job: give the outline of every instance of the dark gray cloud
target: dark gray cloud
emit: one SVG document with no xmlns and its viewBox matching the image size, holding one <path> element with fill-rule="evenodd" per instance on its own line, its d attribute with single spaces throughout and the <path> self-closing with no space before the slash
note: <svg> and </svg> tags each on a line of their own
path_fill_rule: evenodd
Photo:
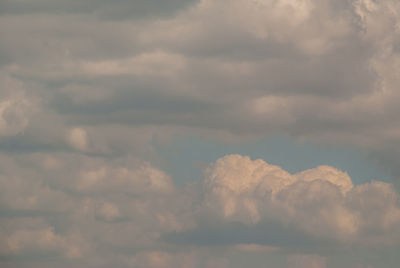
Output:
<svg viewBox="0 0 400 268">
<path fill-rule="evenodd" d="M 341 246 L 333 241 L 311 236 L 296 230 L 294 226 L 284 226 L 279 223 L 269 222 L 259 223 L 251 226 L 238 222 L 215 222 L 208 226 L 204 223 L 200 228 L 176 233 L 167 234 L 164 238 L 167 242 L 182 245 L 211 246 L 224 246 L 246 244 L 255 244 L 282 248 L 289 252 L 291 251 L 301 253 L 314 253 L 325 254 L 331 251 L 338 251 Z"/>
<path fill-rule="evenodd" d="M 126 19 L 146 19 L 169 16 L 195 3 L 195 0 L 171 0 L 159 2 L 160 1 L 137 1 L 119 0 L 111 2 L 102 0 L 85 0 L 81 1 L 75 0 L 70 1 L 56 0 L 40 0 L 35 2 L 24 0 L 19 0 L 15 1 L 9 0 L 4 0 L 0 5 L 1 10 L 0 15 L 15 14 L 21 14 L 23 15 L 30 14 L 87 14 L 94 15 L 100 18 L 117 20 Z"/>
</svg>

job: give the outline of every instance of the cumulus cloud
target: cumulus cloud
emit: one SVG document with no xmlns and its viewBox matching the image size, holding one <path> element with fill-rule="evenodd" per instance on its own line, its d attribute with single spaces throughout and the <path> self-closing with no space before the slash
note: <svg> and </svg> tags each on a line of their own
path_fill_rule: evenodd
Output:
<svg viewBox="0 0 400 268">
<path fill-rule="evenodd" d="M 290 237 L 300 237 L 311 244 L 330 247 L 335 244 L 370 246 L 379 245 L 392 245 L 398 243 L 400 237 L 400 233 L 395 231 L 395 227 L 400 221 L 400 202 L 399 196 L 392 184 L 376 181 L 354 186 L 350 178 L 346 173 L 329 166 L 323 166 L 293 174 L 287 172 L 277 166 L 271 165 L 260 159 L 252 160 L 248 156 L 234 155 L 229 155 L 219 159 L 207 169 L 205 177 L 205 190 L 201 217 L 208 214 L 210 218 L 217 217 L 217 225 L 210 222 L 196 230 L 170 238 L 180 243 L 186 240 L 196 243 L 197 238 L 202 244 L 208 240 L 212 244 L 243 244 L 258 242 L 255 244 L 287 247 L 296 246 Z M 257 238 L 263 231 L 279 233 L 282 242 L 277 242 L 277 237 L 268 234 Z M 231 235 L 231 238 L 219 240 L 207 235 L 208 232 L 221 238 Z M 225 228 L 221 227 L 224 222 L 229 223 Z M 207 236 L 200 240 L 199 235 Z M 284 243 L 285 238 L 292 242 Z M 218 236 L 218 232 L 226 233 Z"/>
<path fill-rule="evenodd" d="M 3 191 L 0 200 L 1 254 L 5 259 L 34 258 L 43 262 L 47 256 L 55 256 L 63 266 L 73 261 L 79 267 L 95 266 L 101 259 L 106 263 L 116 263 L 123 267 L 232 267 L 229 259 L 220 259 L 222 253 L 203 251 L 209 247 L 219 247 L 228 252 L 239 252 L 243 254 L 270 254 L 277 251 L 288 255 L 288 267 L 325 267 L 330 257 L 323 255 L 332 250 L 341 252 L 341 248 L 356 247 L 361 249 L 393 247 L 400 242 L 400 234 L 396 228 L 400 222 L 400 209 L 399 194 L 391 184 L 377 181 L 354 186 L 346 173 L 329 166 L 323 166 L 293 174 L 260 159 L 252 160 L 247 156 L 227 155 L 210 164 L 204 171 L 204 178 L 201 182 L 182 186 L 175 186 L 168 175 L 151 165 L 126 159 L 108 163 L 91 157 L 65 154 L 55 155 L 34 154 L 12 157 L 3 157 L 3 175 L 0 180 Z M 30 185 L 21 180 L 30 173 Z M 87 260 L 85 264 L 78 264 L 83 259 Z"/>
</svg>

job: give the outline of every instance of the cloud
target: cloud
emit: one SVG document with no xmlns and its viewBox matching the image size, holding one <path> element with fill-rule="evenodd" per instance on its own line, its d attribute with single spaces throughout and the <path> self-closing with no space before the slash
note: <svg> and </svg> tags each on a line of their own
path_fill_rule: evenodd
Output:
<svg viewBox="0 0 400 268">
<path fill-rule="evenodd" d="M 146 252 L 138 255 L 131 260 L 131 264 L 136 267 L 140 267 L 163 268 L 175 267 L 188 268 L 203 267 L 208 268 L 221 268 L 230 267 L 229 263 L 226 259 L 220 258 L 212 258 L 206 261 L 202 260 L 200 256 L 194 253 L 180 254 L 171 254 L 166 252 L 154 251 L 152 252 Z"/>
<path fill-rule="evenodd" d="M 354 186 L 347 174 L 332 167 L 322 166 L 294 174 L 290 174 L 277 166 L 270 165 L 261 159 L 253 160 L 246 156 L 229 155 L 219 159 L 207 169 L 205 177 L 205 190 L 198 229 L 185 231 L 182 235 L 174 234 L 167 238 L 178 243 L 225 244 L 258 244 L 303 249 L 309 244 L 316 248 L 331 247 L 337 245 L 358 245 L 364 247 L 375 245 L 393 245 L 399 243 L 400 235 L 395 229 L 400 220 L 400 209 L 399 196 L 392 184 L 376 181 Z M 296 241 L 302 241 L 298 246 Z"/>
<path fill-rule="evenodd" d="M 104 192 L 116 190 L 117 191 L 125 191 L 140 194 L 148 192 L 157 192 L 161 193 L 165 192 L 167 193 L 173 191 L 172 183 L 170 177 L 162 171 L 156 169 L 145 163 L 141 166 L 133 170 L 126 168 L 101 167 L 100 169 L 96 169 L 84 171 L 77 176 L 77 184 L 72 186 L 76 187 L 80 191 L 96 191 Z"/>
<path fill-rule="evenodd" d="M 206 169 L 203 180 L 184 186 L 174 186 L 172 177 L 160 168 L 162 161 L 155 148 L 173 138 L 194 135 L 229 142 L 241 142 L 276 134 L 334 146 L 342 145 L 359 148 L 380 165 L 399 175 L 400 143 L 399 117 L 400 3 L 394 0 L 254 0 L 214 0 L 116 1 L 111 4 L 107 1 L 21 0 L 4 0 L 0 5 L 0 90 L 0 249 L 5 266 L 28 257 L 33 263 L 20 265 L 43 267 L 44 258 L 56 267 L 131 267 L 222 267 L 231 265 L 230 261 L 219 258 L 217 248 L 228 251 L 267 252 L 270 248 L 290 255 L 287 265 L 330 266 L 327 251 L 341 248 L 397 247 L 400 235 L 398 228 L 400 217 L 399 193 L 393 184 L 377 181 L 355 185 L 347 173 L 324 165 L 292 175 L 280 167 L 239 155 L 231 155 L 220 158 Z M 202 252 L 201 245 L 212 248 L 209 252 Z"/>
<path fill-rule="evenodd" d="M 22 133 L 27 126 L 29 122 L 30 102 L 23 96 L 16 96 L 7 99 L 3 99 L 0 103 L 0 136 L 11 136 L 16 135 Z"/>
<path fill-rule="evenodd" d="M 104 203 L 98 209 L 96 213 L 96 215 L 105 220 L 111 221 L 116 219 L 120 217 L 120 212 L 118 208 L 115 204 L 111 203 Z"/>
<path fill-rule="evenodd" d="M 107 162 L 102 159 L 71 152 L 67 154 L 40 153 L 26 154 L 17 157 L 3 156 L 1 163 L 3 174 L 0 181 L 2 192 L 0 200 L 1 252 L 3 259 L 9 261 L 33 258 L 38 263 L 44 262 L 50 256 L 64 266 L 85 259 L 86 264 L 76 263 L 77 267 L 90 267 L 102 260 L 125 267 L 134 265 L 140 267 L 201 267 L 230 266 L 230 260 L 220 260 L 221 251 L 210 253 L 206 249 L 216 247 L 228 252 L 242 252 L 239 254 L 258 254 L 280 252 L 286 255 L 307 255 L 320 254 L 324 258 L 290 257 L 288 263 L 308 263 L 312 265 L 323 265 L 330 252 L 342 252 L 342 248 L 356 247 L 361 250 L 372 248 L 390 248 L 400 243 L 400 234 L 397 229 L 400 219 L 399 194 L 391 184 L 377 181 L 354 186 L 347 174 L 332 167 L 323 166 L 293 174 L 287 172 L 278 166 L 271 165 L 260 159 L 252 160 L 247 156 L 227 155 L 210 164 L 204 171 L 204 178 L 200 182 L 183 186 L 174 186 L 169 175 L 149 164 L 124 158 Z"/>
<path fill-rule="evenodd" d="M 79 128 L 75 128 L 70 131 L 68 139 L 69 142 L 74 149 L 84 151 L 87 149 L 87 142 L 88 144 L 87 137 L 87 132 L 83 129 Z"/>
<path fill-rule="evenodd" d="M 45 229 L 33 231 L 20 230 L 12 234 L 6 239 L 8 246 L 5 250 L 13 255 L 17 256 L 21 254 L 35 254 L 36 251 L 38 254 L 59 253 L 72 258 L 80 256 L 80 251 L 78 247 L 73 245 L 68 245 L 68 242 L 64 238 L 54 234 L 54 232 L 50 227 L 49 229 Z"/>
<path fill-rule="evenodd" d="M 159 134 L 167 127 L 173 132 L 207 131 L 217 137 L 222 131 L 243 139 L 279 133 L 315 142 L 349 144 L 365 149 L 379 163 L 396 171 L 399 152 L 392 144 L 398 142 L 397 116 L 398 52 L 398 2 L 389 0 L 379 2 L 367 1 L 205 1 L 193 2 L 172 1 L 160 6 L 148 1 L 144 3 L 127 3 L 121 1 L 112 6 L 106 3 L 87 1 L 65 5 L 63 1 L 49 3 L 42 1 L 29 5 L 23 1 L 5 2 L 0 27 L 1 35 L 7 37 L 1 47 L 1 77 L 19 85 L 26 94 L 26 100 L 38 99 L 41 107 L 35 118 L 28 120 L 34 125 L 26 126 L 27 119 L 19 108 L 13 108 L 14 125 L 7 124 L 7 132 L 15 134 L 25 130 L 23 137 L 29 144 L 45 145 L 37 139 L 52 132 L 51 141 L 59 147 L 67 129 L 78 126 L 103 140 L 116 124 L 127 130 L 152 126 Z M 123 138 L 111 148 L 104 145 L 93 147 L 93 151 L 112 154 L 127 153 Z M 121 19 L 102 19 L 107 9 Z M 56 124 L 59 132 L 43 131 Z M 148 19 L 137 21 L 137 11 Z M 125 17 L 118 9 L 133 15 Z M 142 7 L 150 13 L 140 11 Z"/>
<path fill-rule="evenodd" d="M 1 15 L 14 14 L 41 14 L 45 13 L 72 14 L 80 13 L 87 14 L 93 13 L 101 18 L 118 20 L 125 19 L 142 19 L 168 16 L 196 2 L 191 0 L 172 0 L 166 1 L 161 4 L 157 2 L 149 1 L 120 1 L 116 4 L 112 5 L 106 1 L 96 1 L 90 0 L 78 1 L 72 0 L 68 4 L 62 0 L 51 1 L 47 0 L 41 0 L 34 3 L 25 0 L 11 1 L 6 0 L 2 4 L 2 10 Z"/>
<path fill-rule="evenodd" d="M 54 228 L 45 223 L 44 221 L 32 218 L 27 218 L 23 219 L 9 219 L 5 221 L 2 221 L 2 230 L 5 232 L 1 234 L 3 243 L 0 249 L 0 256 L 13 259 L 17 259 L 21 257 L 33 258 L 37 256 L 44 258 L 50 256 L 54 256 L 69 259 L 73 259 L 80 258 L 83 253 L 87 250 L 87 245 L 82 239 L 79 233 L 70 233 L 63 235 L 57 234 L 54 229 Z"/>
<path fill-rule="evenodd" d="M 300 172 L 295 175 L 299 180 L 309 182 L 316 180 L 325 180 L 339 187 L 341 191 L 345 193 L 353 188 L 353 184 L 348 174 L 329 166 L 319 166 L 316 168 Z"/>
<path fill-rule="evenodd" d="M 78 267 L 96 266 L 99 259 L 112 261 L 121 267 L 132 265 L 124 262 L 130 256 L 135 256 L 144 250 L 154 251 L 161 250 L 164 246 L 158 240 L 161 233 L 179 230 L 189 222 L 178 211 L 186 211 L 185 206 L 190 205 L 187 194 L 180 194 L 172 184 L 169 176 L 149 164 L 135 163 L 125 159 L 129 165 L 129 169 L 120 162 L 107 163 L 74 154 L 60 155 L 35 153 L 18 157 L 2 157 L 2 175 L 0 181 L 1 190 L 0 207 L 0 227 L 1 231 L 0 260 L 6 266 L 21 262 L 32 259 L 32 265 L 42 265 L 54 261 L 59 264 L 68 266 L 72 263 Z"/>
<path fill-rule="evenodd" d="M 293 255 L 288 257 L 288 268 L 307 268 L 305 267 L 312 268 L 325 268 L 327 267 L 326 263 L 326 258 L 320 256 L 312 255 Z"/>
</svg>

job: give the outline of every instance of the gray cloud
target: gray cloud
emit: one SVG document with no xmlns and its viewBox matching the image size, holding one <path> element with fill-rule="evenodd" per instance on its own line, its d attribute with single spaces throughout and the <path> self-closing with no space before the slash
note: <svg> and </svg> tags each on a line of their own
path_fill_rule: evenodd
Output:
<svg viewBox="0 0 400 268">
<path fill-rule="evenodd" d="M 199 258 L 206 262 L 223 253 L 219 252 L 204 252 L 204 248 L 223 248 L 225 252 L 276 251 L 280 254 L 318 254 L 329 258 L 336 254 L 345 254 L 350 247 L 364 252 L 376 248 L 392 248 L 400 243 L 400 235 L 396 229 L 400 218 L 399 195 L 389 183 L 376 182 L 353 186 L 347 174 L 332 167 L 323 166 L 291 175 L 279 167 L 270 165 L 259 159 L 253 161 L 247 157 L 236 155 L 225 156 L 208 167 L 204 180 L 198 184 L 176 187 L 172 184 L 169 176 L 159 169 L 135 159 L 122 159 L 105 161 L 101 158 L 71 154 L 36 153 L 16 156 L 1 156 L 0 201 L 0 259 L 7 264 L 19 263 L 23 266 L 24 260 L 46 264 L 56 261 L 61 265 L 73 264 L 79 267 L 93 267 L 99 262 L 114 263 L 119 267 L 128 267 L 134 263 L 151 261 L 148 256 L 163 256 L 162 267 L 186 267 L 184 263 L 175 262 L 175 255 L 186 258 L 199 267 L 206 265 Z"/>
<path fill-rule="evenodd" d="M 338 250 L 339 245 L 332 241 L 326 240 L 308 235 L 298 231 L 292 226 L 282 226 L 281 224 L 272 222 L 253 225 L 250 226 L 239 222 L 218 222 L 210 225 L 204 224 L 201 228 L 178 233 L 171 233 L 166 235 L 164 239 L 168 242 L 180 245 L 215 246 L 226 246 L 240 244 L 252 244 L 273 246 L 286 249 L 288 252 L 319 253 L 325 254 L 333 250 Z"/>
<path fill-rule="evenodd" d="M 195 0 L 172 0 L 160 2 L 154 1 L 131 1 L 121 0 L 111 3 L 107 1 L 88 0 L 80 1 L 68 1 L 58 0 L 54 1 L 48 0 L 40 0 L 33 3 L 30 1 L 21 0 L 11 1 L 6 0 L 1 3 L 1 10 L 0 15 L 15 14 L 84 14 L 94 14 L 100 18 L 121 20 L 122 19 L 145 19 L 161 17 L 170 15 L 195 3 Z"/>
<path fill-rule="evenodd" d="M 260 2 L 261 6 L 238 1 L 229 5 L 211 2 L 209 6 L 200 4 L 172 18 L 137 23 L 128 21 L 112 22 L 99 20 L 95 17 L 70 14 L 55 16 L 26 15 L 24 20 L 18 19 L 18 14 L 3 16 L 1 30 L 7 38 L 2 50 L 8 59 L 2 69 L 3 75 L 18 82 L 52 112 L 59 115 L 58 120 L 71 124 L 108 124 L 112 122 L 129 125 L 169 125 L 229 131 L 237 135 L 267 135 L 273 132 L 283 132 L 292 136 L 331 143 L 334 136 L 342 142 L 374 149 L 381 146 L 387 135 L 383 129 L 396 121 L 395 90 L 383 91 L 383 83 L 393 89 L 394 78 L 379 64 L 386 61 L 381 51 L 396 44 L 395 38 L 390 31 L 383 31 L 378 38 L 368 20 L 374 20 L 382 27 L 390 28 L 394 22 L 381 19 L 380 14 L 385 14 L 390 3 L 374 10 L 366 10 L 362 1 L 349 6 L 347 2 L 298 2 L 301 12 L 292 18 L 283 3 Z M 393 63 L 388 63 L 395 70 L 396 49 L 390 51 Z M 243 8 L 243 14 L 235 18 L 235 8 Z M 289 18 L 299 22 L 294 25 Z M 381 45 L 378 40 L 386 40 Z"/>
<path fill-rule="evenodd" d="M 285 248 L 289 252 L 304 247 L 309 254 L 318 246 L 347 245 L 362 247 L 370 243 L 385 247 L 398 243 L 398 232 L 394 227 L 399 215 L 398 194 L 391 185 L 379 182 L 355 186 L 347 176 L 334 169 L 324 167 L 294 175 L 277 168 L 277 175 L 266 172 L 247 174 L 246 169 L 256 164 L 238 156 L 237 166 L 231 165 L 227 158 L 216 163 L 202 186 L 196 185 L 179 188 L 173 185 L 169 176 L 152 164 L 159 160 L 153 145 L 169 141 L 171 137 L 197 134 L 228 142 L 280 134 L 317 143 L 358 147 L 398 177 L 400 156 L 399 104 L 400 42 L 399 34 L 400 6 L 397 1 L 268 0 L 136 1 L 40 1 L 9 0 L 0 2 L 0 107 L 1 209 L 0 255 L 15 260 L 27 258 L 40 260 L 55 255 L 69 265 L 85 255 L 90 261 L 81 267 L 98 267 L 102 256 L 125 267 L 162 267 L 157 260 L 167 263 L 166 267 L 197 267 L 229 266 L 226 260 L 202 260 L 200 245 L 230 247 L 249 243 Z M 180 261 L 187 252 L 181 253 L 182 244 L 195 250 L 186 261 Z M 209 218 L 216 217 L 215 225 L 198 221 L 199 214 Z M 275 178 L 282 179 L 282 185 L 275 184 Z M 282 225 L 285 221 L 298 223 Z"/>
</svg>

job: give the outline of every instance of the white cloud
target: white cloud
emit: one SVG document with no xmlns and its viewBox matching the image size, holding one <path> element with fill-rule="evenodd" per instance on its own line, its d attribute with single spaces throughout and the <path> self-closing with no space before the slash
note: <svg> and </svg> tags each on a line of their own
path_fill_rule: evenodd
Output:
<svg viewBox="0 0 400 268">
<path fill-rule="evenodd" d="M 107 203 L 103 203 L 97 210 L 97 211 L 96 215 L 99 216 L 105 220 L 110 221 L 117 219 L 121 216 L 120 212 L 118 208 L 115 204 L 105 202 Z"/>
<path fill-rule="evenodd" d="M 29 121 L 30 105 L 29 101 L 26 97 L 22 96 L 13 97 L 6 99 L 0 100 L 0 136 L 10 136 L 18 134 L 22 132 L 28 125 Z"/>
<path fill-rule="evenodd" d="M 288 257 L 288 268 L 326 268 L 327 266 L 327 262 L 325 257 L 323 257 L 316 255 L 292 255 Z"/>
<path fill-rule="evenodd" d="M 41 178 L 35 178 L 34 174 L 27 172 L 31 175 L 30 180 L 25 179 L 27 175 L 23 173 L 10 175 L 9 174 L 0 176 L 0 191 L 1 195 L 0 200 L 0 208 L 10 212 L 17 211 L 54 212 L 64 212 L 69 210 L 76 204 L 73 198 L 62 191 L 49 187 L 47 181 Z"/>
<path fill-rule="evenodd" d="M 373 266 L 365 264 L 358 264 L 354 265 L 354 268 L 375 268 Z"/>
<path fill-rule="evenodd" d="M 229 221 L 239 221 L 250 225 L 273 220 L 280 222 L 285 225 L 293 225 L 300 230 L 314 236 L 324 237 L 344 243 L 369 245 L 376 244 L 395 244 L 400 238 L 400 233 L 391 228 L 400 223 L 400 210 L 399 195 L 390 183 L 374 182 L 353 186 L 351 179 L 346 173 L 329 166 L 322 166 L 294 174 L 290 174 L 279 167 L 271 165 L 260 159 L 252 160 L 248 156 L 229 155 L 219 159 L 208 168 L 205 179 L 206 189 L 206 197 L 204 206 L 217 214 L 221 214 L 223 219 Z"/>
<path fill-rule="evenodd" d="M 53 255 L 64 258 L 71 259 L 80 258 L 85 250 L 88 250 L 79 233 L 71 233 L 63 235 L 56 234 L 53 227 L 49 226 L 43 222 L 27 218 L 27 219 L 14 221 L 12 220 L 7 224 L 2 223 L 2 227 L 5 232 L 2 236 L 3 242 L 0 251 L 0 255 L 15 257 L 35 255 L 40 256 Z M 13 222 L 16 226 L 12 226 Z"/>
<path fill-rule="evenodd" d="M 348 174 L 337 169 L 329 166 L 319 166 L 316 168 L 307 170 L 300 172 L 295 175 L 298 180 L 309 182 L 316 180 L 322 180 L 327 181 L 337 186 L 345 193 L 353 188 L 353 184 Z"/>
<path fill-rule="evenodd" d="M 160 51 L 142 54 L 130 59 L 116 60 L 112 61 L 86 62 L 82 63 L 82 70 L 89 75 L 99 76 L 104 75 L 116 76 L 114 75 L 125 75 L 123 74 L 131 75 L 150 76 L 154 75 L 161 76 L 170 76 L 175 77 L 184 67 L 184 58 L 179 55 L 170 54 Z"/>
<path fill-rule="evenodd" d="M 248 156 L 234 155 L 230 155 L 219 159 L 214 164 L 210 166 L 207 172 L 207 184 L 214 188 L 222 187 L 227 189 L 236 194 L 247 193 L 245 192 L 252 193 L 255 191 L 261 191 L 261 193 L 270 191 L 273 193 L 277 192 L 289 184 L 293 183 L 294 180 L 290 174 L 282 169 L 278 166 L 270 165 L 260 159 L 253 161 Z"/>
<path fill-rule="evenodd" d="M 144 252 L 139 254 L 130 260 L 130 264 L 135 267 L 142 268 L 170 268 L 174 267 L 181 268 L 198 268 L 202 267 L 207 268 L 225 268 L 230 267 L 228 260 L 223 258 L 212 258 L 204 260 L 200 254 L 193 252 L 189 252 L 182 254 L 172 254 L 167 252 L 157 251 L 152 251 L 148 252 Z"/>
<path fill-rule="evenodd" d="M 71 129 L 68 135 L 68 140 L 70 144 L 74 149 L 78 150 L 83 151 L 87 150 L 88 142 L 87 132 L 84 129 L 80 128 L 74 128 L 72 129 Z"/>
<path fill-rule="evenodd" d="M 105 192 L 120 191 L 129 193 L 144 194 L 151 192 L 162 193 L 171 193 L 174 189 L 171 178 L 162 171 L 152 167 L 149 163 L 144 163 L 134 169 L 125 167 L 114 167 L 106 165 L 102 166 L 97 166 L 92 169 L 82 171 L 76 178 L 76 185 L 72 184 L 72 188 L 85 192 Z"/>
</svg>

